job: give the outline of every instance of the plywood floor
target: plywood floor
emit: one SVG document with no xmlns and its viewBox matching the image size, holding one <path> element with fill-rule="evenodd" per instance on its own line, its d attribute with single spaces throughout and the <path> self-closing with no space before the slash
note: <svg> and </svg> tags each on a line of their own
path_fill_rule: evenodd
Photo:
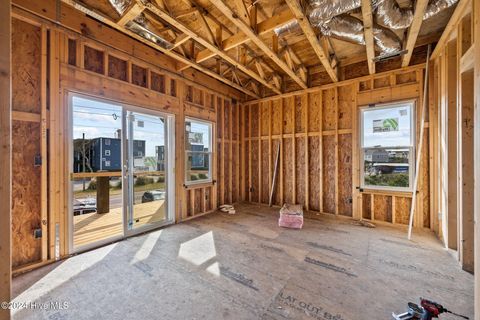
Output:
<svg viewBox="0 0 480 320">
<path fill-rule="evenodd" d="M 407 302 L 423 297 L 438 301 L 448 308 L 471 317 L 473 313 L 473 276 L 463 271 L 435 237 L 428 231 L 414 232 L 414 242 L 405 240 L 406 230 L 382 225 L 372 229 L 354 225 L 348 220 L 324 216 L 306 220 L 302 231 L 278 228 L 277 223 L 277 210 L 255 205 L 237 205 L 237 215 L 216 213 L 103 247 L 15 278 L 13 284 L 14 302 L 65 303 L 68 308 L 63 310 L 43 310 L 21 309 L 14 310 L 13 319 L 246 319 L 305 319 L 384 320 L 391 319 L 391 312 L 405 311 Z M 443 319 L 455 319 L 447 314 Z"/>
<path fill-rule="evenodd" d="M 110 209 L 110 212 L 103 214 L 94 213 L 74 216 L 74 246 L 78 247 L 98 241 L 114 237 L 123 234 L 122 212 L 122 208 Z M 157 201 L 136 204 L 134 207 L 134 217 L 137 221 L 133 224 L 136 228 L 144 225 L 166 220 L 166 203 L 162 200 Z"/>
</svg>

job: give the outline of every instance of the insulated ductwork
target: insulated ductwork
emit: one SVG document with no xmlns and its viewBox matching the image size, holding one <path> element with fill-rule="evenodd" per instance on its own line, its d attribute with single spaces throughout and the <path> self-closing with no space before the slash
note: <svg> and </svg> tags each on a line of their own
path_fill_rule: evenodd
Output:
<svg viewBox="0 0 480 320">
<path fill-rule="evenodd" d="M 424 14 L 423 19 L 424 20 L 431 18 L 431 17 L 436 15 L 440 12 L 454 5 L 459 1 L 457 0 L 436 0 L 428 4 Z"/>
<path fill-rule="evenodd" d="M 332 18 L 329 23 L 323 25 L 320 29 L 321 33 L 327 36 L 356 44 L 365 45 L 365 41 L 363 27 L 363 23 L 360 19 L 347 15 L 342 15 Z M 401 50 L 401 42 L 394 32 L 378 25 L 374 25 L 373 30 L 373 34 L 375 43 L 382 54 L 390 54 Z"/>
<path fill-rule="evenodd" d="M 301 28 L 300 27 L 297 20 L 295 19 L 294 19 L 274 29 L 274 33 L 278 36 L 280 36 L 287 33 L 292 33 L 297 31 Z"/>
<path fill-rule="evenodd" d="M 126 26 L 129 30 L 150 41 L 160 46 L 165 49 L 171 49 L 174 45 L 160 36 L 154 33 L 147 28 L 147 24 L 148 22 L 144 15 L 140 14 L 135 20 L 128 22 Z"/>
<path fill-rule="evenodd" d="M 307 15 L 311 24 L 315 26 L 319 26 L 328 22 L 334 17 L 335 17 L 361 7 L 361 0 L 309 0 L 306 7 Z"/>
<path fill-rule="evenodd" d="M 123 15 L 123 14 L 125 11 L 130 5 L 132 0 L 109 0 L 110 3 L 115 9 L 119 15 Z"/>
<path fill-rule="evenodd" d="M 376 22 L 381 25 L 391 29 L 404 29 L 409 27 L 413 20 L 413 10 L 410 8 L 400 8 L 396 0 L 377 0 L 372 4 L 375 11 Z M 432 0 L 427 6 L 424 13 L 423 20 L 429 19 L 444 10 L 456 4 L 459 0 Z"/>
<path fill-rule="evenodd" d="M 329 36 L 336 39 L 362 45 L 365 45 L 363 26 L 362 21 L 354 17 L 347 15 L 333 17 L 328 23 L 319 26 L 321 33 L 326 36 Z"/>
<path fill-rule="evenodd" d="M 376 8 L 376 22 L 381 25 L 393 29 L 402 29 L 406 28 L 410 26 L 413 20 L 413 11 L 410 9 L 404 9 L 400 8 L 396 0 L 378 0 L 374 2 L 373 7 Z"/>
<path fill-rule="evenodd" d="M 400 40 L 394 32 L 386 28 L 382 27 L 378 25 L 373 25 L 373 33 L 374 41 L 376 45 L 379 49 L 382 55 L 391 54 L 401 51 L 402 47 Z"/>
</svg>

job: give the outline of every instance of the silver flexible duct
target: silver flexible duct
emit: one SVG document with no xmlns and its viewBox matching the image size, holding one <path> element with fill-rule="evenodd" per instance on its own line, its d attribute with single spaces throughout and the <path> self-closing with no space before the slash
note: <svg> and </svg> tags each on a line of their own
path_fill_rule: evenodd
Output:
<svg viewBox="0 0 480 320">
<path fill-rule="evenodd" d="M 131 31 L 150 41 L 159 45 L 165 49 L 171 49 L 174 45 L 160 36 L 154 33 L 147 28 L 147 21 L 146 17 L 142 14 L 141 14 L 133 20 L 127 23 L 126 27 Z"/>
<path fill-rule="evenodd" d="M 363 23 L 360 19 L 347 15 L 342 15 L 332 18 L 329 23 L 323 25 L 320 30 L 324 35 L 341 40 L 361 45 L 365 45 L 365 41 L 363 27 Z M 400 39 L 396 35 L 395 33 L 390 30 L 374 24 L 373 29 L 373 35 L 375 43 L 380 51 L 382 55 L 389 54 L 400 51 L 402 47 Z"/>
<path fill-rule="evenodd" d="M 292 33 L 300 29 L 299 26 L 298 21 L 295 19 L 292 20 L 274 29 L 274 33 L 278 36 L 280 36 L 287 33 Z"/>
<path fill-rule="evenodd" d="M 327 23 L 318 27 L 323 35 L 332 37 L 333 38 L 357 44 L 365 45 L 365 42 L 363 29 L 363 25 L 362 21 L 352 16 L 347 15 L 337 16 L 333 18 Z"/>
<path fill-rule="evenodd" d="M 454 5 L 459 1 L 457 0 L 437 0 L 428 4 L 424 14 L 423 19 L 424 20 L 428 19 L 434 16 L 440 12 Z"/>
<path fill-rule="evenodd" d="M 388 29 L 378 25 L 373 25 L 373 35 L 376 46 L 380 49 L 381 55 L 390 54 L 401 51 L 402 47 L 401 42 L 397 35 L 392 31 Z"/>
<path fill-rule="evenodd" d="M 381 25 L 391 29 L 404 29 L 409 27 L 413 20 L 413 10 L 410 8 L 401 9 L 396 0 L 375 0 L 373 4 L 375 11 L 376 22 Z M 429 19 L 444 10 L 456 4 L 459 0 L 432 0 L 427 6 L 423 16 L 423 20 Z"/>
<path fill-rule="evenodd" d="M 353 10 L 361 7 L 361 0 L 307 0 L 306 11 L 308 17 L 311 24 L 316 26 L 324 24 L 330 21 L 334 17 L 349 12 Z"/>
<path fill-rule="evenodd" d="M 396 0 L 378 0 L 374 2 L 373 7 L 376 8 L 376 22 L 381 25 L 395 30 L 399 29 L 403 29 L 409 27 L 413 20 L 413 11 L 410 9 L 404 9 L 400 8 Z"/>
<path fill-rule="evenodd" d="M 132 0 L 109 0 L 110 3 L 115 9 L 119 15 L 122 15 L 129 6 L 130 5 Z"/>
</svg>

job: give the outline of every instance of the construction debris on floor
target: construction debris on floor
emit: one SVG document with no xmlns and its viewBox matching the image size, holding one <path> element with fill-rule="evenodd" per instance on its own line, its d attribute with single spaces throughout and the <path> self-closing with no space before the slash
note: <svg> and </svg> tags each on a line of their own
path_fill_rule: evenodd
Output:
<svg viewBox="0 0 480 320">
<path fill-rule="evenodd" d="M 227 213 L 230 214 L 234 214 L 236 213 L 235 209 L 233 205 L 221 205 L 219 208 L 221 212 Z"/>
<path fill-rule="evenodd" d="M 284 204 L 280 211 L 280 215 L 278 224 L 281 227 L 297 229 L 301 229 L 303 225 L 303 206 L 301 205 Z"/>
</svg>

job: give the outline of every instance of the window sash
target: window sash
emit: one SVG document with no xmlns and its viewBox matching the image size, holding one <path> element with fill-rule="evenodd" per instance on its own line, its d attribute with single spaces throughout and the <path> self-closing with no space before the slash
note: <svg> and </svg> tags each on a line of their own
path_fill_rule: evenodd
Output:
<svg viewBox="0 0 480 320">
<path fill-rule="evenodd" d="M 184 131 L 186 131 L 186 122 L 202 124 L 208 126 L 208 139 L 209 151 L 198 151 L 186 150 L 186 144 L 184 148 L 185 150 L 185 168 L 184 172 L 185 174 L 184 181 L 185 185 L 193 185 L 198 184 L 209 183 L 213 181 L 213 176 L 212 178 L 213 170 L 213 150 L 210 150 L 214 147 L 212 145 L 214 140 L 212 136 L 213 132 L 213 123 L 208 121 L 191 118 L 186 117 L 184 124 Z M 208 155 L 208 179 L 188 180 L 189 176 L 188 171 L 188 159 L 190 154 L 201 154 Z M 185 140 L 185 145 L 187 142 Z"/>
<path fill-rule="evenodd" d="M 415 108 L 415 101 L 405 101 L 403 102 L 386 104 L 371 108 L 367 106 L 360 108 L 360 148 L 360 187 L 363 189 L 389 191 L 400 191 L 407 192 L 412 191 L 415 172 L 415 164 L 416 160 L 415 156 L 415 143 L 416 139 L 415 134 L 416 127 Z M 364 112 L 369 110 L 394 108 L 407 105 L 410 110 L 410 145 L 380 146 L 364 146 Z M 408 159 L 409 181 L 408 187 L 383 186 L 379 185 L 371 185 L 365 183 L 365 154 L 366 150 L 374 150 L 377 149 L 408 149 L 409 153 Z"/>
</svg>

